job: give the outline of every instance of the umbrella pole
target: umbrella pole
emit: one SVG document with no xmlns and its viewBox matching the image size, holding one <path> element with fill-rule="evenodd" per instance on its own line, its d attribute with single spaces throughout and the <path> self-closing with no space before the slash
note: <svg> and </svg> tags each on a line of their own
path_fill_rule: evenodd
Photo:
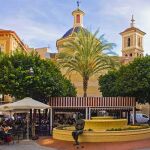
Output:
<svg viewBox="0 0 150 150">
<path fill-rule="evenodd" d="M 29 140 L 29 114 L 27 112 L 27 118 L 26 116 L 27 122 L 27 140 Z"/>
<path fill-rule="evenodd" d="M 50 134 L 52 134 L 53 126 L 53 116 L 52 112 L 53 114 L 52 108 L 49 109 L 50 113 Z"/>
</svg>

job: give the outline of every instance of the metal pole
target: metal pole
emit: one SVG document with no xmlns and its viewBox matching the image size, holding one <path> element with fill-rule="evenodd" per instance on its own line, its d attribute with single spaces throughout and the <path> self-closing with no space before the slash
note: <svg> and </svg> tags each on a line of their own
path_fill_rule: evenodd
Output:
<svg viewBox="0 0 150 150">
<path fill-rule="evenodd" d="M 150 119 L 150 104 L 148 103 L 149 108 L 148 106 L 148 111 L 149 121 Z"/>
<path fill-rule="evenodd" d="M 27 140 L 29 140 L 29 115 L 27 111 L 27 117 L 26 115 L 27 123 Z"/>
<path fill-rule="evenodd" d="M 91 108 L 89 108 L 89 118 L 88 118 L 90 121 L 91 117 Z"/>
<path fill-rule="evenodd" d="M 50 122 L 50 133 L 52 133 L 53 125 L 53 117 L 52 108 L 49 109 L 50 115 L 50 120 L 49 118 Z"/>
<path fill-rule="evenodd" d="M 133 107 L 133 114 L 132 123 L 134 126 L 135 123 L 135 118 L 136 120 L 135 116 L 136 118 L 135 113 L 135 107 Z"/>
<path fill-rule="evenodd" d="M 35 120 L 35 116 L 36 118 L 35 113 L 34 111 L 36 110 L 32 109 L 32 121 L 31 125 L 32 129 L 31 127 L 32 133 L 32 137 L 35 137 L 35 121 L 34 123 Z"/>
<path fill-rule="evenodd" d="M 130 111 L 128 111 L 127 114 L 128 124 L 130 124 L 130 119 L 131 115 L 130 117 Z"/>
<path fill-rule="evenodd" d="M 88 108 L 86 108 L 86 118 L 84 119 L 88 120 Z"/>
</svg>

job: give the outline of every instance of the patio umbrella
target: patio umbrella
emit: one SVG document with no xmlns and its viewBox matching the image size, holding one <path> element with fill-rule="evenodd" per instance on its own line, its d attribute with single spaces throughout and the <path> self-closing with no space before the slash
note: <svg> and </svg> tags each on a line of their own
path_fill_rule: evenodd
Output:
<svg viewBox="0 0 150 150">
<path fill-rule="evenodd" d="M 29 97 L 27 97 L 23 99 L 12 103 L 5 104 L 0 106 L 0 111 L 4 111 L 15 110 L 20 110 L 24 109 L 22 110 L 38 109 L 45 109 L 50 108 L 50 106 L 35 100 Z"/>
<path fill-rule="evenodd" d="M 27 97 L 23 99 L 12 103 L 6 104 L 0 106 L 0 111 L 12 111 L 23 110 L 38 109 L 46 109 L 50 108 L 50 106 L 35 100 L 29 97 Z M 29 115 L 27 112 L 27 139 L 29 139 Z"/>
</svg>

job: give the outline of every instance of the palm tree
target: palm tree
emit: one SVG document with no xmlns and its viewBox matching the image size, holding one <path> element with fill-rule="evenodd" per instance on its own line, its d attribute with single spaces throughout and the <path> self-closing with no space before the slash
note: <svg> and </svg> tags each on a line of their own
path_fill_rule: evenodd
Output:
<svg viewBox="0 0 150 150">
<path fill-rule="evenodd" d="M 98 30 L 93 34 L 84 29 L 80 29 L 79 33 L 74 33 L 74 40 L 70 40 L 62 45 L 62 49 L 58 56 L 57 55 L 58 62 L 61 66 L 61 67 L 66 69 L 66 73 L 76 72 L 80 74 L 83 79 L 83 85 L 84 97 L 87 97 L 87 94 L 88 82 L 91 76 L 96 75 L 94 74 L 99 74 L 103 71 L 110 68 L 114 68 L 115 64 L 114 57 L 112 57 L 108 56 L 108 54 L 114 45 L 114 44 L 106 42 L 107 41 L 103 40 L 103 36 L 100 36 L 100 38 L 97 38 Z"/>
</svg>

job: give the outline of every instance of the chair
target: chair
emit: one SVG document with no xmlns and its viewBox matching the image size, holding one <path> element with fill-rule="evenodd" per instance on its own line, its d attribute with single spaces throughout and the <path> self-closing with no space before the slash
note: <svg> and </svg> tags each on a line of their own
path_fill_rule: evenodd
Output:
<svg viewBox="0 0 150 150">
<path fill-rule="evenodd" d="M 14 145 L 14 141 L 15 133 L 14 129 L 9 129 L 7 135 L 11 137 L 13 142 Z"/>
</svg>

